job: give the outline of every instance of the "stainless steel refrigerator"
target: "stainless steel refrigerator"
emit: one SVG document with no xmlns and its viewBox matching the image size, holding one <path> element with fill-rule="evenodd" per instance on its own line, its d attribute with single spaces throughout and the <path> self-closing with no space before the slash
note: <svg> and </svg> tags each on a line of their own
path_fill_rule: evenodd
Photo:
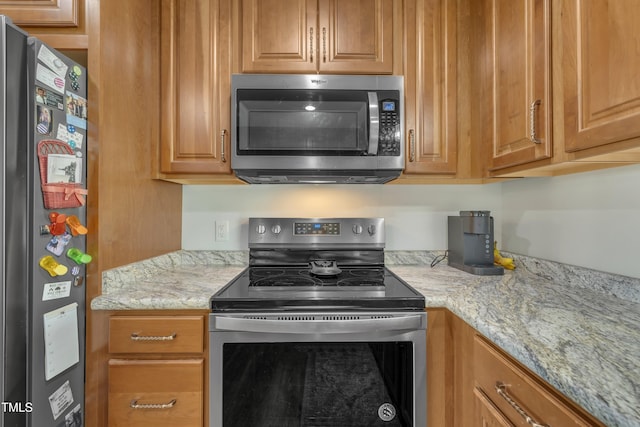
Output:
<svg viewBox="0 0 640 427">
<path fill-rule="evenodd" d="M 13 25 L 10 18 L 0 15 L 0 212 L 2 223 L 0 229 L 0 270 L 1 290 L 0 319 L 2 329 L 0 383 L 2 398 L 1 427 L 83 426 L 84 421 L 85 337 L 85 270 L 92 257 L 86 250 L 86 213 L 87 73 L 83 67 Z"/>
</svg>

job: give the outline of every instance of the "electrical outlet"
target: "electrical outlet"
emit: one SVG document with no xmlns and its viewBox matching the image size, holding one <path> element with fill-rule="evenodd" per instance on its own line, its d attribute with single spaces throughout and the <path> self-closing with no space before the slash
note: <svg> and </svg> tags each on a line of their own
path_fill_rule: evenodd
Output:
<svg viewBox="0 0 640 427">
<path fill-rule="evenodd" d="M 216 221 L 215 224 L 215 241 L 229 241 L 229 221 L 224 220 L 226 221 Z"/>
</svg>

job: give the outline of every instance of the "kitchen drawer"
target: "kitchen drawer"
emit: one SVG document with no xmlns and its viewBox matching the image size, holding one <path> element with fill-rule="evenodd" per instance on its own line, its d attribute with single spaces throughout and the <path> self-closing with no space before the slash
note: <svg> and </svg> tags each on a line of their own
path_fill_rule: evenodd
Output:
<svg viewBox="0 0 640 427">
<path fill-rule="evenodd" d="M 202 353 L 204 349 L 204 316 L 112 316 L 109 321 L 109 353 Z"/>
<path fill-rule="evenodd" d="M 567 400 L 563 398 L 549 386 L 525 371 L 488 343 L 480 336 L 476 335 L 474 346 L 474 365 L 476 404 L 480 405 L 484 404 L 484 408 L 476 408 L 476 411 L 497 410 L 500 416 L 494 413 L 493 421 L 502 420 L 494 425 L 528 426 L 523 414 L 514 409 L 516 405 L 533 420 L 544 426 L 557 427 L 601 426 L 581 416 L 578 409 Z M 503 394 L 498 393 L 497 388 L 501 388 Z M 505 417 L 509 422 L 504 421 Z"/>
<path fill-rule="evenodd" d="M 184 427 L 203 427 L 203 389 L 204 363 L 203 359 L 183 360 L 125 360 L 111 359 L 109 363 L 108 371 L 109 379 L 108 402 L 108 427 L 140 427 L 144 426 L 165 427 Z"/>
</svg>

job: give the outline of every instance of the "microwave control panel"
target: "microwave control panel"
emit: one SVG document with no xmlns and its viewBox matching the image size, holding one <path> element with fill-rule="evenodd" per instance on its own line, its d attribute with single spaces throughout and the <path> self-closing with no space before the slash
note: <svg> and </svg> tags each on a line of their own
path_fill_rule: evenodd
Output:
<svg viewBox="0 0 640 427">
<path fill-rule="evenodd" d="M 400 156 L 400 127 L 398 109 L 399 101 L 392 99 L 385 99 L 380 102 L 380 117 L 379 140 L 378 156 Z"/>
</svg>

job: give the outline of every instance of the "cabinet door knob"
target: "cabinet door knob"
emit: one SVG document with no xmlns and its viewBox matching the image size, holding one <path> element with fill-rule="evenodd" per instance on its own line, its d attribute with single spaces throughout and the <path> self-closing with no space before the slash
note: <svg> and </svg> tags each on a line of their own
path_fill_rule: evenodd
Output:
<svg viewBox="0 0 640 427">
<path fill-rule="evenodd" d="M 536 111 L 537 107 L 541 104 L 541 100 L 539 99 L 531 103 L 530 108 L 530 139 L 532 143 L 538 144 L 542 143 L 541 139 L 537 138 L 536 129 Z"/>
</svg>

